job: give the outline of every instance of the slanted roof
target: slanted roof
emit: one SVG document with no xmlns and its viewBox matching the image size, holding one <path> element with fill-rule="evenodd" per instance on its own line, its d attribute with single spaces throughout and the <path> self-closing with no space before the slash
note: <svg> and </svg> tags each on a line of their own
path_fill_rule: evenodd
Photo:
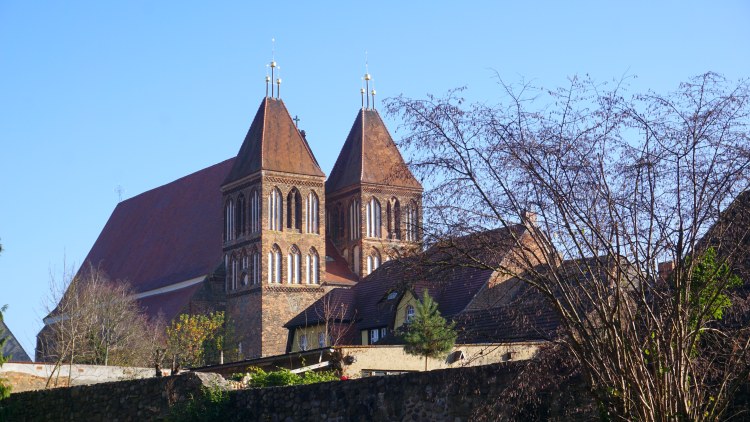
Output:
<svg viewBox="0 0 750 422">
<path fill-rule="evenodd" d="M 522 301 L 511 306 L 505 306 L 480 310 L 463 312 L 453 317 L 456 324 L 455 328 L 458 335 L 457 343 L 468 344 L 527 341 L 536 340 L 553 340 L 560 325 L 560 318 L 553 309 L 542 302 L 535 303 L 526 307 Z"/>
<path fill-rule="evenodd" d="M 346 261 L 339 253 L 337 249 L 333 244 L 330 238 L 326 237 L 326 275 L 325 280 L 326 284 L 333 285 L 352 286 L 357 282 L 358 278 L 350 269 Z"/>
<path fill-rule="evenodd" d="M 30 362 L 32 361 L 10 330 L 0 316 L 0 338 L 8 338 L 2 349 L 3 356 L 11 356 L 10 362 Z"/>
<path fill-rule="evenodd" d="M 344 188 L 362 183 L 395 186 L 421 190 L 422 186 L 416 179 L 406 165 L 398 149 L 380 116 L 376 110 L 361 109 L 358 114 L 328 179 L 326 183 L 326 190 L 329 194 Z"/>
<path fill-rule="evenodd" d="M 354 293 L 352 289 L 340 287 L 330 291 L 284 325 L 286 328 L 292 328 L 317 325 L 326 322 L 344 323 L 351 322 L 354 318 L 356 313 L 354 307 Z"/>
<path fill-rule="evenodd" d="M 129 281 L 136 294 L 203 277 L 213 272 L 222 263 L 222 206 L 220 186 L 233 164 L 234 159 L 230 159 L 197 172 L 119 203 L 113 212 L 84 262 L 103 270 L 111 279 Z"/>
<path fill-rule="evenodd" d="M 266 97 L 261 103 L 238 154 L 234 164 L 222 184 L 223 185 L 236 181 L 262 170 L 266 170 L 325 177 L 307 143 L 295 125 L 282 100 Z"/>
<path fill-rule="evenodd" d="M 510 227 L 464 236 L 431 248 L 418 256 L 396 260 L 388 261 L 354 287 L 359 329 L 389 326 L 393 321 L 398 303 L 405 294 L 414 294 L 419 297 L 424 289 L 428 289 L 430 295 L 438 304 L 442 317 L 450 318 L 464 310 L 481 288 L 487 284 L 494 272 L 494 268 L 473 265 L 471 257 L 465 255 L 466 251 L 456 246 L 460 244 L 484 246 L 485 262 L 499 262 L 511 249 L 515 243 L 509 240 L 514 236 L 520 236 L 524 229 L 522 225 L 515 225 Z M 387 296 L 390 291 L 400 292 L 397 298 L 388 301 Z"/>
</svg>

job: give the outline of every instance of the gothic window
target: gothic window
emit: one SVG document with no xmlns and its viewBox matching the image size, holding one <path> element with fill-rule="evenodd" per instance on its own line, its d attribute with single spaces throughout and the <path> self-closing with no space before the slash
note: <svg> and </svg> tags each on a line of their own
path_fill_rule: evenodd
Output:
<svg viewBox="0 0 750 422">
<path fill-rule="evenodd" d="M 231 290 L 235 290 L 237 289 L 238 269 L 238 264 L 236 258 L 232 258 L 231 261 Z"/>
<path fill-rule="evenodd" d="M 345 228 L 345 214 L 340 204 L 337 204 L 336 209 L 337 209 L 336 214 L 338 216 L 337 227 L 338 238 L 343 240 Z"/>
<path fill-rule="evenodd" d="M 386 231 L 387 229 L 386 237 L 390 240 L 393 236 L 393 219 L 391 206 L 391 202 L 389 201 L 387 202 L 386 219 Z"/>
<path fill-rule="evenodd" d="M 361 251 L 359 245 L 355 245 L 353 248 L 352 254 L 353 264 L 353 270 L 355 274 L 359 275 L 360 271 L 361 255 Z"/>
<path fill-rule="evenodd" d="M 353 200 L 349 206 L 349 240 L 355 240 L 360 238 L 361 217 L 360 210 L 360 205 L 358 200 Z"/>
<path fill-rule="evenodd" d="M 410 303 L 406 308 L 405 319 L 405 323 L 409 323 L 413 320 L 415 313 L 415 308 Z"/>
<path fill-rule="evenodd" d="M 234 207 L 232 199 L 229 199 L 225 205 L 225 213 L 224 242 L 232 240 L 233 236 L 234 226 Z"/>
<path fill-rule="evenodd" d="M 407 208 L 406 213 L 406 241 L 418 241 L 418 213 L 417 206 L 415 201 L 411 201 Z"/>
<path fill-rule="evenodd" d="M 261 205 L 260 196 L 257 190 L 254 189 L 250 194 L 249 205 L 249 227 L 248 229 L 249 233 L 256 233 L 260 231 L 261 211 Z"/>
<path fill-rule="evenodd" d="M 306 258 L 306 284 L 319 284 L 319 256 L 315 248 L 311 248 Z"/>
<path fill-rule="evenodd" d="M 260 253 L 256 250 L 252 251 L 251 270 L 251 279 L 253 284 L 259 284 L 261 276 Z"/>
<path fill-rule="evenodd" d="M 302 219 L 302 206 L 301 195 L 296 188 L 292 188 L 287 197 L 287 228 L 292 229 L 296 229 L 301 231 Z"/>
<path fill-rule="evenodd" d="M 379 251 L 375 247 L 367 258 L 367 272 L 368 276 L 380 266 L 381 259 Z"/>
<path fill-rule="evenodd" d="M 395 199 L 393 210 L 393 214 L 394 220 L 393 227 L 394 231 L 393 234 L 393 238 L 399 240 L 401 239 L 401 209 L 399 200 Z"/>
<path fill-rule="evenodd" d="M 288 283 L 293 284 L 299 284 L 301 280 L 301 270 L 300 266 L 301 256 L 300 252 L 297 246 L 293 245 L 288 255 Z"/>
<path fill-rule="evenodd" d="M 244 286 L 248 285 L 249 279 L 249 256 L 247 255 L 243 255 L 242 258 L 242 285 Z"/>
<path fill-rule="evenodd" d="M 235 237 L 238 238 L 244 234 L 245 228 L 245 197 L 241 194 L 237 199 L 235 210 Z"/>
<path fill-rule="evenodd" d="M 269 196 L 268 212 L 269 220 L 269 229 L 271 230 L 282 231 L 282 198 L 281 193 L 277 188 L 273 188 Z"/>
<path fill-rule="evenodd" d="M 368 237 L 381 237 L 381 206 L 379 201 L 375 198 L 371 198 L 371 200 L 367 203 L 366 208 L 366 232 Z"/>
<path fill-rule="evenodd" d="M 268 283 L 272 284 L 276 283 L 277 284 L 281 282 L 281 253 L 280 249 L 278 245 L 274 244 L 271 250 L 268 254 Z"/>
<path fill-rule="evenodd" d="M 319 202 L 317 194 L 313 191 L 311 191 L 308 196 L 307 204 L 306 229 L 307 233 L 319 233 L 318 229 L 319 223 L 319 210 Z"/>
<path fill-rule="evenodd" d="M 225 276 L 225 291 L 229 291 L 230 290 L 231 274 L 230 261 L 229 256 L 225 254 L 224 260 Z"/>
</svg>

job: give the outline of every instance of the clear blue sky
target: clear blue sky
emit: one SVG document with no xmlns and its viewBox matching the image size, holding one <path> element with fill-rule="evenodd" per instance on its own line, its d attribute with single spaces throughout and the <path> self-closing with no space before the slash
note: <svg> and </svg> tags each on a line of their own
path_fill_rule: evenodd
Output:
<svg viewBox="0 0 750 422">
<path fill-rule="evenodd" d="M 563 84 L 569 75 L 587 73 L 601 81 L 634 74 L 633 89 L 666 92 L 691 76 L 710 70 L 734 79 L 750 75 L 750 2 L 633 1 L 625 2 L 454 2 L 329 2 L 55 1 L 0 0 L 0 240 L 5 250 L 0 257 L 0 304 L 9 304 L 5 321 L 31 356 L 43 314 L 42 299 L 47 293 L 50 272 L 60 275 L 64 258 L 77 266 L 82 262 L 118 201 L 117 187 L 121 185 L 125 199 L 236 155 L 264 92 L 265 64 L 271 59 L 271 37 L 276 38 L 276 60 L 281 65 L 282 95 L 292 115 L 297 115 L 323 171 L 329 172 L 357 113 L 366 50 L 379 98 L 401 94 L 418 97 L 466 85 L 469 99 L 492 102 L 499 92 L 493 73 L 513 82 L 523 78 L 551 87 Z M 396 138 L 397 122 L 386 120 Z"/>
</svg>

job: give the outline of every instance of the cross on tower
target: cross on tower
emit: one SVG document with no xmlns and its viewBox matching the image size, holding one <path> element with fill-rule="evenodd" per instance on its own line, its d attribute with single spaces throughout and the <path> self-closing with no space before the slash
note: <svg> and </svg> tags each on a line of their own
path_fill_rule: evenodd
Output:
<svg viewBox="0 0 750 422">
<path fill-rule="evenodd" d="M 298 127 L 298 123 L 301 119 L 296 115 L 295 116 L 292 120 L 295 122 L 295 126 Z"/>
</svg>

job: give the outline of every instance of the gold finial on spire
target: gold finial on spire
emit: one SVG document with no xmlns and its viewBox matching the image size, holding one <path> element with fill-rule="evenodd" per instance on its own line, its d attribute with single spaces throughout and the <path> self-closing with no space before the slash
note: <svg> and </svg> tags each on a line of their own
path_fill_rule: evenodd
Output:
<svg viewBox="0 0 750 422">
<path fill-rule="evenodd" d="M 281 78 L 277 78 L 276 80 L 277 88 L 277 100 L 280 96 L 280 87 L 282 80 Z"/>
<path fill-rule="evenodd" d="M 370 109 L 370 99 L 369 95 L 365 94 L 370 91 L 369 85 L 369 81 L 373 79 L 369 73 L 368 52 L 367 51 L 365 52 L 366 56 L 365 64 L 366 68 L 366 72 L 363 78 L 365 80 L 366 88 L 361 91 L 367 97 L 366 104 L 366 109 Z"/>
<path fill-rule="evenodd" d="M 366 94 L 365 88 L 361 88 L 360 90 L 361 96 L 362 107 L 364 110 L 365 104 L 365 92 Z"/>
<path fill-rule="evenodd" d="M 371 90 L 372 100 L 372 108 L 374 111 L 375 107 L 375 100 L 376 90 L 374 89 Z"/>
<path fill-rule="evenodd" d="M 278 67 L 275 61 L 275 38 L 272 38 L 272 59 L 268 66 L 271 68 L 271 72 L 270 79 L 267 74 L 266 78 L 267 86 L 270 81 L 271 83 L 271 98 L 275 97 L 274 96 L 274 87 L 272 82 L 274 79 L 274 70 Z M 280 85 L 281 79 L 280 81 L 280 77 L 277 81 L 277 85 Z M 278 99 L 278 92 L 277 97 Z"/>
</svg>

